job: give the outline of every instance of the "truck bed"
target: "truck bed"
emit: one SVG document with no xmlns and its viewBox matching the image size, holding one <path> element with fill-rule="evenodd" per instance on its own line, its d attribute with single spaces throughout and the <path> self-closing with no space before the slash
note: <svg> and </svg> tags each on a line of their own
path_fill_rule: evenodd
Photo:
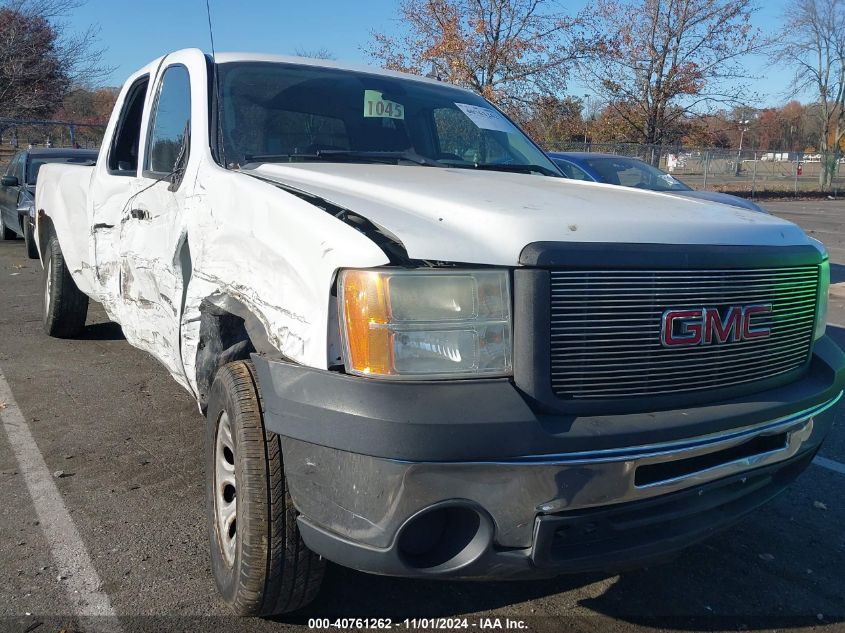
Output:
<svg viewBox="0 0 845 633">
<path fill-rule="evenodd" d="M 96 288 L 89 264 L 88 237 L 88 187 L 95 168 L 91 166 L 86 166 L 67 164 L 46 164 L 41 168 L 35 195 L 36 215 L 36 232 L 40 255 L 43 263 L 42 248 L 47 238 L 46 232 L 47 227 L 41 224 L 42 211 L 49 215 L 52 226 L 60 240 L 63 255 L 75 281 L 81 290 L 90 296 L 94 296 Z"/>
</svg>

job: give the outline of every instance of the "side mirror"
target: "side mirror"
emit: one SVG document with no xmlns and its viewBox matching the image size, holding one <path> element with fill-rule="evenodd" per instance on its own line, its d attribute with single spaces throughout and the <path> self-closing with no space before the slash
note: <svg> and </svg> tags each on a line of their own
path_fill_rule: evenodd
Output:
<svg viewBox="0 0 845 633">
<path fill-rule="evenodd" d="M 14 187 L 19 186 L 19 179 L 15 176 L 3 176 L 0 180 L 0 185 L 7 187 Z"/>
</svg>

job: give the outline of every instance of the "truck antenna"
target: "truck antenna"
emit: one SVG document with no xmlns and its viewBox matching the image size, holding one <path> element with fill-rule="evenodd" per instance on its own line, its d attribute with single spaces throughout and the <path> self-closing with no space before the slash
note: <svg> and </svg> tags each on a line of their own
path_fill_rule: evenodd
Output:
<svg viewBox="0 0 845 633">
<path fill-rule="evenodd" d="M 206 0 L 207 15 L 212 54 L 212 58 L 216 63 L 214 40 L 212 22 L 210 7 L 210 0 Z"/>
<path fill-rule="evenodd" d="M 210 0 L 206 0 L 207 14 L 212 56 L 212 86 L 214 109 L 213 116 L 215 120 L 215 145 L 220 162 L 225 169 L 227 166 L 225 160 L 222 141 L 220 119 L 220 109 L 219 86 L 218 69 L 216 61 L 216 54 L 213 31 L 212 19 L 210 7 Z"/>
</svg>

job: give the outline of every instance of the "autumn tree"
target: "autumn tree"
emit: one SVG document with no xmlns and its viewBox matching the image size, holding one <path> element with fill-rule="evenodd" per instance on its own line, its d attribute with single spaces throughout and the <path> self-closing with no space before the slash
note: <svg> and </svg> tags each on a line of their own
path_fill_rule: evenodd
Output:
<svg viewBox="0 0 845 633">
<path fill-rule="evenodd" d="M 636 142 L 660 145 L 685 127 L 685 119 L 723 103 L 744 102 L 748 97 L 738 79 L 746 76 L 746 71 L 740 63 L 741 58 L 760 49 L 765 43 L 749 22 L 755 9 L 752 0 L 597 0 L 595 18 L 586 25 L 593 38 L 607 38 L 607 48 L 580 65 L 586 82 L 599 93 L 636 132 Z"/>
<path fill-rule="evenodd" d="M 61 105 L 54 113 L 54 119 L 99 125 L 107 124 L 120 89 L 107 87 L 93 90 L 81 88 L 70 91 L 64 99 Z"/>
<path fill-rule="evenodd" d="M 782 110 L 775 108 L 764 108 L 757 113 L 757 119 L 748 137 L 751 142 L 749 145 L 756 148 L 768 150 L 781 151 L 790 149 L 785 146 L 782 132 L 784 127 Z"/>
<path fill-rule="evenodd" d="M 584 121 L 584 109 L 582 100 L 578 98 L 569 96 L 562 98 L 550 95 L 538 97 L 535 102 L 524 114 L 525 118 L 522 122 L 525 131 L 533 138 L 545 143 L 552 143 L 556 141 L 570 141 L 578 137 L 583 137 L 585 132 Z"/>
<path fill-rule="evenodd" d="M 0 116 L 44 118 L 52 114 L 72 86 L 90 83 L 100 78 L 109 70 L 102 65 L 102 51 L 96 48 L 96 32 L 93 28 L 73 34 L 68 32 L 61 19 L 81 4 L 75 0 L 0 0 Z"/>
<path fill-rule="evenodd" d="M 625 107 L 620 104 L 608 104 L 597 112 L 595 117 L 589 122 L 588 133 L 590 140 L 601 143 L 631 143 L 636 135 L 636 132 L 623 116 L 618 113 Z"/>
<path fill-rule="evenodd" d="M 818 148 L 823 158 L 823 168 L 820 172 L 819 181 L 821 189 L 829 191 L 841 152 L 841 144 L 845 135 L 845 0 L 802 0 L 802 2 L 790 3 L 785 13 L 784 37 L 777 58 L 779 64 L 787 63 L 795 69 L 792 88 L 796 94 L 811 89 L 817 96 L 816 114 L 818 141 Z"/>
<path fill-rule="evenodd" d="M 717 112 L 696 117 L 690 120 L 688 129 L 683 138 L 684 144 L 693 147 L 732 148 L 735 142 L 730 133 L 734 122 L 727 119 L 727 114 L 723 112 Z"/>
<path fill-rule="evenodd" d="M 542 97 L 561 96 L 574 62 L 585 54 L 588 48 L 586 41 L 575 36 L 583 19 L 582 15 L 570 16 L 560 12 L 555 0 L 401 0 L 398 13 L 405 30 L 397 36 L 375 32 L 368 54 L 387 68 L 425 75 L 434 75 L 445 81 L 471 88 L 523 120 L 527 111 Z"/>
<path fill-rule="evenodd" d="M 811 109 L 796 100 L 791 100 L 780 109 L 781 130 L 780 134 L 784 149 L 790 151 L 803 151 L 810 145 L 815 146 L 816 138 L 811 138 L 813 125 Z"/>
</svg>

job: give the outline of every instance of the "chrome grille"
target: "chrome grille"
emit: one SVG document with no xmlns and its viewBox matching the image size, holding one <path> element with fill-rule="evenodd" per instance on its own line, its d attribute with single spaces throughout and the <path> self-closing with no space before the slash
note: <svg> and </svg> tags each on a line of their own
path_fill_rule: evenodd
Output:
<svg viewBox="0 0 845 633">
<path fill-rule="evenodd" d="M 560 397 L 575 399 L 609 399 L 705 390 L 758 381 L 800 368 L 807 361 L 812 343 L 819 276 L 818 265 L 764 269 L 661 271 L 551 271 L 551 379 L 554 392 Z M 664 347 L 661 343 L 661 317 L 666 309 L 727 308 L 734 305 L 770 304 L 773 311 L 754 320 L 755 326 L 772 328 L 770 337 L 695 347 Z"/>
</svg>

